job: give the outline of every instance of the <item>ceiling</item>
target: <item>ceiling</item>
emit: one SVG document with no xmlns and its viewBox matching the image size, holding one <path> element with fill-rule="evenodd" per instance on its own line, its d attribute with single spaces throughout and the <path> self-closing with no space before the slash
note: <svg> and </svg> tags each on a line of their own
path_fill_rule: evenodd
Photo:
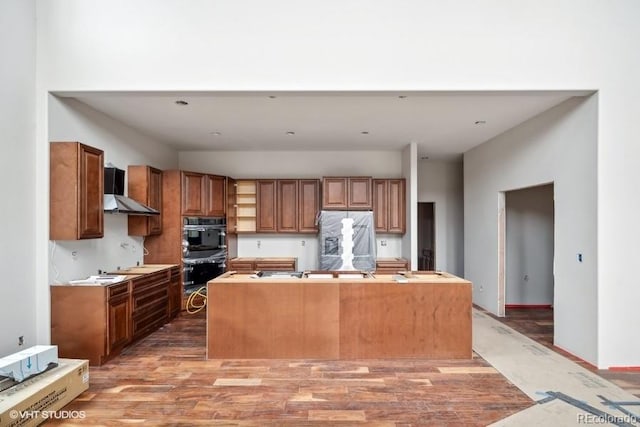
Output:
<svg viewBox="0 0 640 427">
<path fill-rule="evenodd" d="M 583 91 L 493 91 L 489 92 L 174 92 L 105 92 L 57 93 L 58 96 L 71 97 L 180 151 L 203 150 L 243 151 L 248 150 L 398 150 L 416 141 L 420 158 L 441 159 L 459 158 L 462 153 L 562 102 L 571 97 L 588 95 Z M 175 101 L 186 101 L 186 106 Z"/>
</svg>

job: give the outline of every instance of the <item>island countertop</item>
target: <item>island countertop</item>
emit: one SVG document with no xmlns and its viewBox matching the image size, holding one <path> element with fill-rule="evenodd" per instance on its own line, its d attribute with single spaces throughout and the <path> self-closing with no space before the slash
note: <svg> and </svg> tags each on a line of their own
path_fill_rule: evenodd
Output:
<svg viewBox="0 0 640 427">
<path fill-rule="evenodd" d="M 302 277 L 284 277 L 293 272 L 285 272 L 275 277 L 260 277 L 255 274 L 237 273 L 233 271 L 229 271 L 208 282 L 213 285 L 225 283 L 225 284 L 250 282 L 261 283 L 320 283 L 328 281 L 332 283 L 372 283 L 425 284 L 445 283 L 466 284 L 471 285 L 471 282 L 446 272 L 425 271 L 411 272 L 406 272 L 403 274 L 386 274 L 362 273 L 354 271 L 326 272 L 301 272 Z"/>
</svg>

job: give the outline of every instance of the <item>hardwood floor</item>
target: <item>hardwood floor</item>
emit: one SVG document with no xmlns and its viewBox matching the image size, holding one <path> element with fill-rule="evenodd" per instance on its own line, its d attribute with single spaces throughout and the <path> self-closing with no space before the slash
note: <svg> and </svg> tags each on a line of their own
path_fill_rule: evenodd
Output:
<svg viewBox="0 0 640 427">
<path fill-rule="evenodd" d="M 75 420 L 52 420 L 47 425 L 71 425 L 78 424 L 113 426 L 129 423 L 148 425 L 239 425 L 266 426 L 284 425 L 299 426 L 356 425 L 391 426 L 446 425 L 485 426 L 535 404 L 480 357 L 469 360 L 432 360 L 410 359 L 376 360 L 205 360 L 205 320 L 203 312 L 193 316 L 183 314 L 176 320 L 124 351 L 122 355 L 102 366 L 90 369 L 90 388 L 64 409 L 84 411 L 87 418 Z"/>
<path fill-rule="evenodd" d="M 70 425 L 115 426 L 126 424 L 189 426 L 196 425 L 295 426 L 353 425 L 393 426 L 446 425 L 484 426 L 533 405 L 532 401 L 476 354 L 472 360 L 431 360 L 411 359 L 338 361 L 334 360 L 205 360 L 206 331 L 204 312 L 194 316 L 183 314 L 176 320 L 124 351 L 122 355 L 102 366 L 90 368 L 90 388 L 64 409 L 71 411 L 85 411 L 85 419 L 49 420 L 46 425 Z M 553 346 L 553 310 L 508 310 L 506 317 L 498 320 L 585 367 L 640 398 L 640 373 L 600 370 Z"/>
<path fill-rule="evenodd" d="M 634 395 L 640 397 L 640 371 L 623 371 L 601 370 L 579 358 L 565 351 L 558 347 L 554 346 L 553 341 L 554 328 L 553 323 L 553 309 L 507 309 L 503 319 L 489 314 L 494 318 L 543 345 L 566 357 Z"/>
</svg>

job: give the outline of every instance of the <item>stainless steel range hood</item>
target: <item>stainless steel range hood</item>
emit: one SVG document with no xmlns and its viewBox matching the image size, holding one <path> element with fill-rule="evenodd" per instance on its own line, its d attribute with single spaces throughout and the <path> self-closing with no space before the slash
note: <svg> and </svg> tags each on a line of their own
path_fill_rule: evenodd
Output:
<svg viewBox="0 0 640 427">
<path fill-rule="evenodd" d="M 109 194 L 104 194 L 104 209 L 105 213 L 116 213 L 132 215 L 160 215 L 159 211 L 138 202 L 123 195 Z"/>
<path fill-rule="evenodd" d="M 134 200 L 124 196 L 124 177 L 125 171 L 114 167 L 104 167 L 104 213 L 135 215 L 143 215 L 147 216 L 160 215 L 159 211 Z"/>
</svg>

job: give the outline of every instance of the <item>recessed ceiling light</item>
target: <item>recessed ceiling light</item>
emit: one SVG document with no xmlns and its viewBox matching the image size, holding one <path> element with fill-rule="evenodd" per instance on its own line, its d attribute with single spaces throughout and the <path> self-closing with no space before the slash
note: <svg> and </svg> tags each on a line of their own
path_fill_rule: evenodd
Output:
<svg viewBox="0 0 640 427">
<path fill-rule="evenodd" d="M 217 136 L 221 135 L 221 132 L 217 131 L 213 131 L 215 132 L 210 132 L 211 135 Z"/>
<path fill-rule="evenodd" d="M 295 135 L 295 132 L 293 131 L 288 131 L 287 130 L 286 135 Z"/>
<path fill-rule="evenodd" d="M 477 120 L 479 121 L 475 121 L 474 124 L 477 125 L 482 125 L 486 124 L 486 121 L 484 120 Z"/>
<path fill-rule="evenodd" d="M 189 104 L 187 101 L 181 100 L 177 100 L 176 99 L 175 104 L 182 106 L 185 106 Z"/>
</svg>

